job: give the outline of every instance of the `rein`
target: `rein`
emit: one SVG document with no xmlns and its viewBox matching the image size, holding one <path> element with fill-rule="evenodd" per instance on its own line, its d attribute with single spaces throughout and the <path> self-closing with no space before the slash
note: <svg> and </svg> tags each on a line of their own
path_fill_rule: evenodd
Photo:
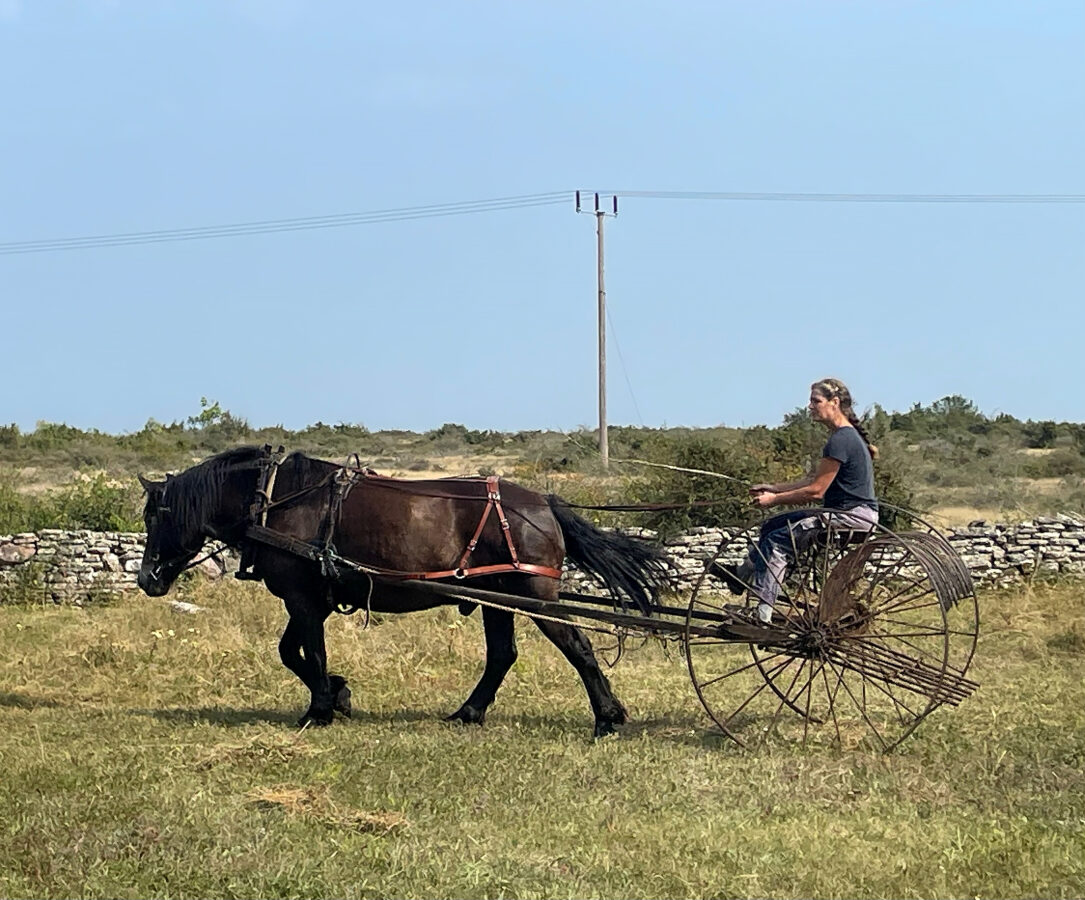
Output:
<svg viewBox="0 0 1085 900">
<path fill-rule="evenodd" d="M 221 541 L 217 542 L 221 545 L 210 550 L 203 555 L 186 564 L 180 571 L 183 572 L 193 568 L 205 561 L 216 557 L 227 549 L 228 545 Z"/>
</svg>

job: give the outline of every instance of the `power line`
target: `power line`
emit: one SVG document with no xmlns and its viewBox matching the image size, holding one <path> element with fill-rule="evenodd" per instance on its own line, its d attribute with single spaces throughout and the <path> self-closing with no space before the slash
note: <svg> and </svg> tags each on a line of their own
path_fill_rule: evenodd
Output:
<svg viewBox="0 0 1085 900">
<path fill-rule="evenodd" d="M 271 219 L 218 225 L 0 243 L 0 255 L 10 255 L 210 239 L 345 227 L 557 205 L 566 202 L 571 191 L 560 191 L 439 204 L 310 217 Z M 901 194 L 671 191 L 620 190 L 616 191 L 581 191 L 588 194 L 603 193 L 629 198 L 678 200 L 839 203 L 1072 204 L 1085 203 L 1085 194 Z"/>
<path fill-rule="evenodd" d="M 1004 203 L 1013 204 L 1052 204 L 1085 203 L 1085 194 L 914 194 L 892 193 L 819 193 L 741 192 L 677 191 L 600 190 L 582 190 L 583 195 L 595 193 L 649 199 L 707 200 L 728 201 L 823 202 L 881 203 L 943 203 L 976 204 Z"/>
<path fill-rule="evenodd" d="M 0 255 L 6 255 L 195 240 L 331 228 L 469 214 L 552 205 L 568 202 L 569 192 L 561 191 L 463 202 L 301 218 L 275 219 L 202 227 L 96 235 L 80 237 L 0 243 Z"/>
</svg>

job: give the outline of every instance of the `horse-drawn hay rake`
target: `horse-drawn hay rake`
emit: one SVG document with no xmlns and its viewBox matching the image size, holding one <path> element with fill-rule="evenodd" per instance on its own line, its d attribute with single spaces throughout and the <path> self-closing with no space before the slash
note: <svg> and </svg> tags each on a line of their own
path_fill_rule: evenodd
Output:
<svg viewBox="0 0 1085 900">
<path fill-rule="evenodd" d="M 301 722 L 329 723 L 336 711 L 350 715 L 350 694 L 345 677 L 328 672 L 323 623 L 332 611 L 405 612 L 456 603 L 482 606 L 487 649 L 485 672 L 464 704 L 451 718 L 480 724 L 515 656 L 513 613 L 531 617 L 578 671 L 592 703 L 596 736 L 609 733 L 627 717 L 577 626 L 680 641 L 694 688 L 709 717 L 728 737 L 747 746 L 785 739 L 891 751 L 936 708 L 960 704 L 978 685 L 967 677 L 978 637 L 978 606 L 969 570 L 939 531 L 904 510 L 894 510 L 904 529 L 839 527 L 839 510 L 817 510 L 820 526 L 791 548 L 791 564 L 770 622 L 764 624 L 726 603 L 721 583 L 708 573 L 728 548 L 725 538 L 688 593 L 660 591 L 667 564 L 659 549 L 620 534 L 604 532 L 574 514 L 564 502 L 491 477 L 408 482 L 295 454 L 285 458 L 266 447 L 230 450 L 163 482 L 145 482 L 148 537 L 139 583 L 150 596 L 162 596 L 210 538 L 242 549 L 248 577 L 258 579 L 285 602 L 290 618 L 279 645 L 281 659 L 308 686 L 313 699 Z M 558 590 L 563 555 L 606 585 L 607 596 Z"/>
<path fill-rule="evenodd" d="M 693 687 L 708 716 L 725 735 L 741 745 L 754 746 L 778 739 L 889 751 L 898 745 L 936 708 L 962 703 L 979 685 L 967 677 L 978 639 L 978 605 L 970 573 L 950 544 L 934 527 L 901 509 L 896 516 L 908 520 L 908 530 L 892 531 L 878 526 L 865 532 L 832 526 L 833 510 L 818 510 L 828 523 L 811 548 L 796 551 L 771 623 L 761 624 L 737 614 L 709 572 L 732 539 L 725 539 L 699 576 L 685 605 L 655 603 L 648 616 L 615 607 L 612 599 L 562 590 L 559 604 L 454 585 L 428 584 L 425 589 L 474 602 L 511 609 L 530 617 L 552 617 L 607 626 L 621 635 L 636 634 L 674 639 L 682 643 Z"/>
</svg>

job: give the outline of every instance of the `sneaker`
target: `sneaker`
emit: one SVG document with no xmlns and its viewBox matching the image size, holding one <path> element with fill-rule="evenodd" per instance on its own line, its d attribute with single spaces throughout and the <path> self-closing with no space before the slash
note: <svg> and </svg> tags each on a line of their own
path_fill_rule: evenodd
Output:
<svg viewBox="0 0 1085 900">
<path fill-rule="evenodd" d="M 767 618 L 763 618 L 761 614 L 761 610 L 759 606 L 752 606 L 736 604 L 724 604 L 723 608 L 726 614 L 736 621 L 744 624 L 748 624 L 760 626 L 771 624 L 773 616 L 771 609 Z"/>
<path fill-rule="evenodd" d="M 756 607 L 737 604 L 724 604 L 723 609 L 726 615 L 733 621 L 740 624 L 755 625 L 762 625 L 757 615 Z"/>
<path fill-rule="evenodd" d="M 713 575 L 723 581 L 731 593 L 737 596 L 745 592 L 747 586 L 737 574 L 737 566 L 731 565 L 726 565 L 714 561 L 709 570 L 709 574 Z"/>
</svg>

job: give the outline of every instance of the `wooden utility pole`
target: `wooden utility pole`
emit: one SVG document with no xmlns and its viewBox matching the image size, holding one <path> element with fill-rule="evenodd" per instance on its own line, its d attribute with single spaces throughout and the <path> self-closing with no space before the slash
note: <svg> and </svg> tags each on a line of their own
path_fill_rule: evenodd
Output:
<svg viewBox="0 0 1085 900">
<path fill-rule="evenodd" d="M 603 468 L 607 469 L 609 465 L 609 456 L 606 405 L 606 317 L 604 269 L 604 221 L 608 213 L 600 207 L 599 193 L 594 193 L 594 213 L 597 223 L 597 273 L 598 353 L 598 397 L 599 419 L 599 447 Z M 608 214 L 617 216 L 617 196 L 612 196 L 612 212 Z M 580 192 L 576 191 L 576 211 L 581 213 Z"/>
</svg>

